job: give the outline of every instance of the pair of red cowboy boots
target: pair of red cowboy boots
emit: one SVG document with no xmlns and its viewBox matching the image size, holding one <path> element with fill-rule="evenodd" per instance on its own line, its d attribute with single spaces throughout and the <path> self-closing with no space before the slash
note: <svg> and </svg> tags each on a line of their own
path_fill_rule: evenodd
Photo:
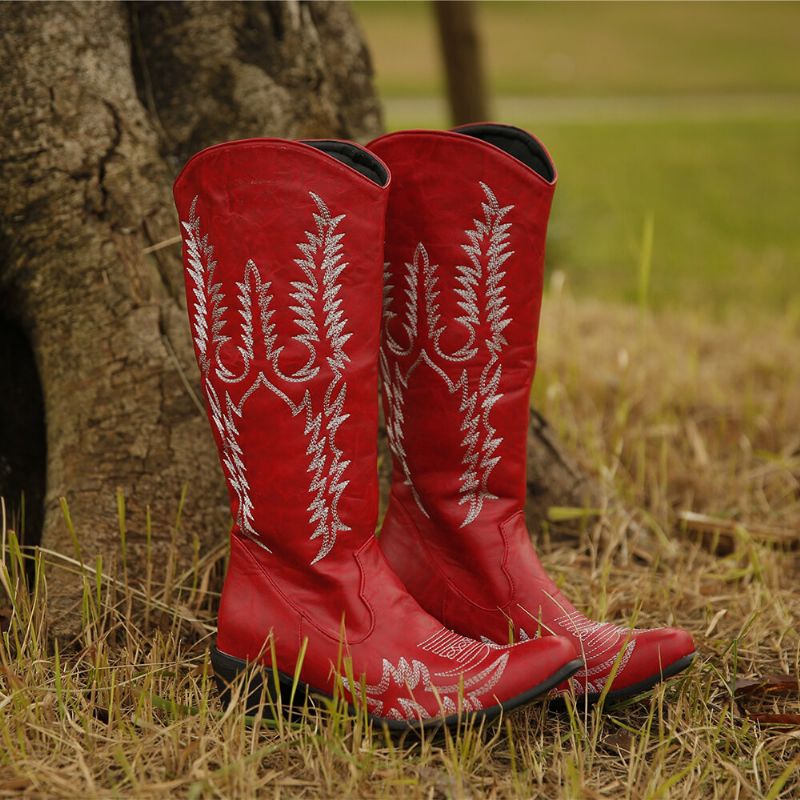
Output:
<svg viewBox="0 0 800 800">
<path fill-rule="evenodd" d="M 174 195 L 182 226 L 188 311 L 209 416 L 230 494 L 234 524 L 213 662 L 217 676 L 227 683 L 254 661 L 264 666 L 270 692 L 339 693 L 391 728 L 496 716 L 559 686 L 596 697 L 612 678 L 611 698 L 636 693 L 689 665 L 694 649 L 690 635 L 675 629 L 634 630 L 590 621 L 575 609 L 546 575 L 533 549 L 523 516 L 529 391 L 535 367 L 545 234 L 557 173 L 545 148 L 529 134 L 508 126 L 481 123 L 449 132 L 411 131 L 382 136 L 364 149 L 350 142 L 254 139 L 213 146 L 190 159 L 175 184 Z M 379 370 L 394 471 L 390 504 L 379 540 L 375 535 L 378 509 L 377 446 Z"/>
</svg>

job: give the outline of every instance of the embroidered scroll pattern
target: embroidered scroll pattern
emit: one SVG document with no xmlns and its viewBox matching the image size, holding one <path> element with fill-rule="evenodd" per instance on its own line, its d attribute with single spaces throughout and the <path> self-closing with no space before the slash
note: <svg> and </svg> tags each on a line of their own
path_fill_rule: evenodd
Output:
<svg viewBox="0 0 800 800">
<path fill-rule="evenodd" d="M 390 333 L 390 325 L 399 314 L 393 306 L 395 286 L 390 264 L 385 267 L 384 330 L 380 364 L 388 411 L 387 436 L 391 450 L 422 512 L 427 512 L 414 484 L 404 444 L 404 395 L 415 369 L 424 362 L 444 381 L 450 394 L 457 398 L 463 436 L 459 504 L 468 507 L 461 527 L 468 525 L 478 517 L 485 501 L 495 499 L 489 488 L 489 477 L 502 458 L 497 452 L 502 441 L 491 422 L 492 409 L 502 396 L 499 388 L 502 375 L 501 353 L 507 344 L 504 332 L 512 320 L 505 294 L 505 264 L 515 253 L 509 249 L 512 223 L 504 221 L 514 205 L 501 206 L 491 188 L 480 181 L 485 200 L 481 203 L 482 219 L 473 219 L 473 226 L 465 231 L 466 242 L 461 245 L 467 260 L 455 266 L 457 305 L 461 313 L 452 319 L 466 331 L 466 342 L 454 352 L 445 352 L 441 338 L 448 328 L 448 320 L 442 320 L 439 298 L 437 265 L 431 263 L 423 242 L 418 243 L 411 261 L 404 265 L 404 307 L 401 323 L 404 339 L 403 345 Z M 477 387 L 470 387 L 468 367 L 477 361 L 481 366 Z"/>
<path fill-rule="evenodd" d="M 508 664 L 510 646 L 481 643 L 455 633 L 447 628 L 442 628 L 417 645 L 425 653 L 453 663 L 451 667 L 432 673 L 430 666 L 418 659 L 400 657 L 395 664 L 383 658 L 381 679 L 376 684 L 352 683 L 346 678 L 342 678 L 345 688 L 366 705 L 369 712 L 375 715 L 399 720 L 426 719 L 432 716 L 425 706 L 432 698 L 442 716 L 481 709 L 485 698 L 500 681 Z M 393 689 L 405 689 L 409 695 L 392 698 Z M 489 696 L 491 706 L 498 701 L 493 696 Z"/>
<path fill-rule="evenodd" d="M 311 564 L 316 563 L 332 550 L 338 534 L 350 529 L 339 517 L 338 504 L 349 482 L 342 477 L 350 463 L 337 443 L 337 431 L 350 415 L 345 412 L 347 385 L 343 375 L 348 357 L 344 348 L 351 336 L 342 306 L 340 275 L 347 268 L 342 241 L 344 234 L 336 231 L 345 215 L 332 216 L 322 198 L 310 191 L 314 205 L 313 224 L 297 247 L 298 279 L 291 282 L 290 305 L 298 331 L 291 338 L 307 352 L 305 364 L 286 375 L 280 364 L 284 346 L 278 343 L 271 283 L 263 280 L 259 268 L 251 259 L 246 262 L 235 303 L 240 321 L 236 334 L 227 335 L 225 314 L 229 310 L 221 282 L 215 278 L 217 262 L 197 211 L 198 197 L 192 201 L 188 221 L 182 222 L 188 274 L 192 283 L 193 306 L 190 310 L 202 381 L 214 424 L 222 443 L 222 461 L 238 505 L 237 519 L 241 532 L 269 551 L 254 525 L 254 506 L 237 422 L 242 419 L 247 401 L 258 389 L 266 389 L 281 399 L 293 416 L 303 418 L 311 501 L 308 507 L 311 540 L 319 540 L 319 549 Z M 239 357 L 234 364 L 222 357 L 222 348 L 234 337 Z M 312 393 L 311 383 L 321 374 L 327 378 L 327 386 L 321 398 Z"/>
<path fill-rule="evenodd" d="M 571 636 L 577 639 L 578 653 L 587 664 L 569 679 L 569 684 L 577 696 L 585 692 L 598 694 L 602 692 L 613 668 L 619 658 L 619 664 L 615 673 L 615 680 L 621 677 L 632 656 L 636 646 L 636 635 L 649 629 L 628 628 L 610 623 L 603 623 L 594 621 L 575 610 L 557 617 L 547 626 L 542 625 L 551 635 Z M 541 629 L 537 629 L 532 637 L 524 629 L 520 627 L 518 633 L 520 643 L 541 637 Z M 479 640 L 488 644 L 494 644 L 493 640 L 482 635 Z"/>
<path fill-rule="evenodd" d="M 619 662 L 615 675 L 615 680 L 621 677 L 633 654 L 636 644 L 636 634 L 644 632 L 643 629 L 627 628 L 611 623 L 602 623 L 591 620 L 576 610 L 554 619 L 552 625 L 556 633 L 571 635 L 578 639 L 580 648 L 579 654 L 586 661 L 586 666 L 570 678 L 570 684 L 576 694 L 589 693 L 601 693 L 618 658 Z M 624 646 L 624 652 L 619 655 Z"/>
</svg>

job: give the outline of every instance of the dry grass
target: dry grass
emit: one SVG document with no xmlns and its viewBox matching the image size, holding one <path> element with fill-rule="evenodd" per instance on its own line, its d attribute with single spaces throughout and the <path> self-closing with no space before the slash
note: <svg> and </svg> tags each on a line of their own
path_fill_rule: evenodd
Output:
<svg viewBox="0 0 800 800">
<path fill-rule="evenodd" d="M 0 648 L 0 797 L 223 796 L 437 797 L 790 798 L 800 793 L 800 729 L 757 724 L 731 696 L 737 676 L 783 673 L 797 675 L 800 667 L 798 553 L 770 542 L 776 537 L 796 542 L 800 528 L 800 337 L 796 321 L 735 322 L 719 328 L 682 314 L 643 317 L 634 309 L 575 302 L 559 291 L 547 297 L 535 400 L 584 463 L 627 508 L 588 518 L 576 536 L 543 536 L 544 559 L 583 608 L 600 615 L 646 624 L 677 622 L 694 632 L 703 656 L 690 672 L 645 697 L 605 711 L 577 707 L 558 714 L 541 705 L 506 719 L 499 728 L 436 738 L 393 740 L 336 710 L 297 726 L 245 719 L 239 711 L 221 709 L 208 676 L 207 647 L 213 635 L 214 586 L 225 552 L 210 553 L 160 595 L 174 611 L 166 611 L 110 577 L 86 577 L 86 629 L 81 642 L 58 651 L 45 638 L 46 585 L 40 574 L 32 598 L 23 591 L 11 532 L 4 527 L 0 617 L 5 631 Z M 686 510 L 724 521 L 704 525 L 720 535 L 694 533 L 679 517 Z"/>
</svg>

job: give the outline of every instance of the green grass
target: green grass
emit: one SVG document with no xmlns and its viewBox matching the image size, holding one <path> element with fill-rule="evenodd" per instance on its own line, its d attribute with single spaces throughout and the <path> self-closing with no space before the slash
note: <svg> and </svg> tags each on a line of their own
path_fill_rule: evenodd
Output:
<svg viewBox="0 0 800 800">
<path fill-rule="evenodd" d="M 739 314 L 745 307 L 764 313 L 800 313 L 800 119 L 708 119 L 589 121 L 557 121 L 503 116 L 506 120 L 536 133 L 548 147 L 560 172 L 548 238 L 547 270 L 561 270 L 579 294 L 632 302 L 639 300 L 639 258 L 645 217 L 653 215 L 654 237 L 648 304 L 656 308 L 688 306 L 716 315 Z M 393 128 L 416 127 L 416 121 L 389 120 Z M 443 119 L 421 123 L 433 127 L 446 125 Z"/>
<path fill-rule="evenodd" d="M 490 728 L 466 728 L 444 736 L 391 738 L 336 702 L 311 711 L 298 723 L 267 719 L 268 706 L 248 716 L 240 704 L 223 707 L 211 679 L 208 649 L 214 637 L 226 532 L 219 531 L 219 545 L 168 571 L 172 578 L 145 591 L 127 577 L 123 566 L 124 504 L 119 500 L 120 553 L 100 563 L 39 550 L 33 593 L 25 590 L 20 549 L 0 508 L 0 798 L 252 798 L 528 798 L 576 800 L 693 800 L 697 798 L 794 800 L 800 790 L 797 728 L 759 722 L 752 713 L 799 713 L 800 697 L 758 696 L 743 701 L 734 691 L 737 677 L 799 674 L 800 666 L 798 559 L 800 460 L 797 449 L 797 420 L 800 413 L 800 362 L 795 358 L 797 329 L 785 320 L 714 325 L 687 314 L 640 315 L 636 309 L 575 301 L 564 291 L 547 295 L 534 400 L 581 464 L 602 483 L 600 515 L 553 514 L 537 538 L 541 559 L 563 590 L 589 615 L 647 626 L 674 624 L 690 629 L 701 655 L 689 671 L 640 697 L 601 710 L 576 703 L 561 713 L 539 702 Z M 48 590 L 58 580 L 83 581 L 82 625 L 76 640 L 54 643 L 47 633 Z M 704 535 L 684 523 L 687 511 L 703 514 L 712 534 Z M 173 520 L 153 520 L 153 536 L 168 536 Z M 79 540 L 84 522 L 71 521 Z"/>
<path fill-rule="evenodd" d="M 550 234 L 550 267 L 562 267 L 579 292 L 631 301 L 637 300 L 639 254 L 645 217 L 651 213 L 655 225 L 649 297 L 654 306 L 688 305 L 716 311 L 747 306 L 781 311 L 792 305 L 797 313 L 800 296 L 800 121 L 788 121 L 593 123 L 586 124 L 552 123 L 523 125 L 536 131 L 551 148 L 560 173 Z"/>
<path fill-rule="evenodd" d="M 800 794 L 799 728 L 756 721 L 754 712 L 800 714 L 798 695 L 739 698 L 734 690 L 737 677 L 799 674 L 800 380 L 798 318 L 754 319 L 754 311 L 787 307 L 798 287 L 798 113 L 774 99 L 686 104 L 697 93 L 798 91 L 800 72 L 794 66 L 798 6 L 550 6 L 483 9 L 508 50 L 492 55 L 493 73 L 509 93 L 536 92 L 544 101 L 501 100 L 498 113 L 539 133 L 551 148 L 561 173 L 550 243 L 550 265 L 579 290 L 663 307 L 658 313 L 581 299 L 554 280 L 545 300 L 533 400 L 579 464 L 602 487 L 602 515 L 560 510 L 534 534 L 544 564 L 581 610 L 604 619 L 685 626 L 694 635 L 700 656 L 689 672 L 643 696 L 604 710 L 572 705 L 560 713 L 538 703 L 489 730 L 464 729 L 443 737 L 392 739 L 338 705 L 312 712 L 298 725 L 245 715 L 241 706 L 223 707 L 211 681 L 208 648 L 213 639 L 226 542 L 172 571 L 168 585 L 132 586 L 124 570 L 125 502 L 118 494 L 120 545 L 117 564 L 39 551 L 33 591 L 27 592 L 11 521 L 0 508 L 0 797 L 109 797 L 554 798 L 598 800 L 793 799 Z M 440 108 L 426 101 L 435 62 L 425 6 L 363 10 L 371 34 L 380 21 L 384 39 L 372 40 L 384 90 L 391 86 L 384 59 L 405 59 L 396 87 L 411 86 L 412 100 L 387 96 L 389 126 L 445 124 Z M 56 644 L 48 634 L 48 582 L 83 580 L 82 626 L 77 639 Z M 685 309 L 688 304 L 734 311 L 724 327 Z M 642 91 L 671 95 L 654 106 L 637 98 Z M 154 520 L 153 536 L 168 536 L 172 520 Z M 564 51 L 578 66 L 564 79 L 568 59 L 547 57 Z M 541 75 L 538 64 L 551 63 L 553 76 Z M 598 108 L 580 98 L 604 95 Z"/>
<path fill-rule="evenodd" d="M 640 240 L 647 215 L 653 215 L 654 237 L 648 303 L 656 307 L 690 306 L 717 314 L 799 312 L 800 289 L 800 4 L 580 4 L 482 3 L 480 11 L 495 118 L 531 129 L 550 147 L 560 173 L 549 243 L 548 269 L 562 271 L 579 293 L 626 301 L 638 300 Z M 372 48 L 389 129 L 447 126 L 433 23 L 427 3 L 356 4 Z"/>
<path fill-rule="evenodd" d="M 575 3 L 481 2 L 478 13 L 490 86 L 496 94 L 567 96 L 799 91 L 800 5 L 793 3 Z M 355 2 L 355 6 L 371 46 L 379 90 L 385 96 L 438 95 L 442 87 L 432 14 L 428 2 L 396 2 Z"/>
</svg>

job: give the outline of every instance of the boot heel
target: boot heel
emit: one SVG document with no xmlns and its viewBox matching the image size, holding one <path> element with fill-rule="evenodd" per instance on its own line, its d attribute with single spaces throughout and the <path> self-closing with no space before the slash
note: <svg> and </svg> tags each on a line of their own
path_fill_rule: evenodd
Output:
<svg viewBox="0 0 800 800">
<path fill-rule="evenodd" d="M 214 677 L 223 705 L 227 708 L 236 697 L 235 689 L 242 684 L 242 675 L 249 672 L 246 685 L 241 690 L 237 701 L 244 704 L 246 713 L 253 714 L 262 709 L 265 718 L 276 719 L 279 714 L 288 719 L 297 719 L 309 704 L 308 687 L 301 681 L 294 682 L 292 677 L 276 669 L 269 667 L 254 667 L 246 661 L 229 655 L 212 646 L 211 651 L 211 660 L 214 672 Z"/>
</svg>

